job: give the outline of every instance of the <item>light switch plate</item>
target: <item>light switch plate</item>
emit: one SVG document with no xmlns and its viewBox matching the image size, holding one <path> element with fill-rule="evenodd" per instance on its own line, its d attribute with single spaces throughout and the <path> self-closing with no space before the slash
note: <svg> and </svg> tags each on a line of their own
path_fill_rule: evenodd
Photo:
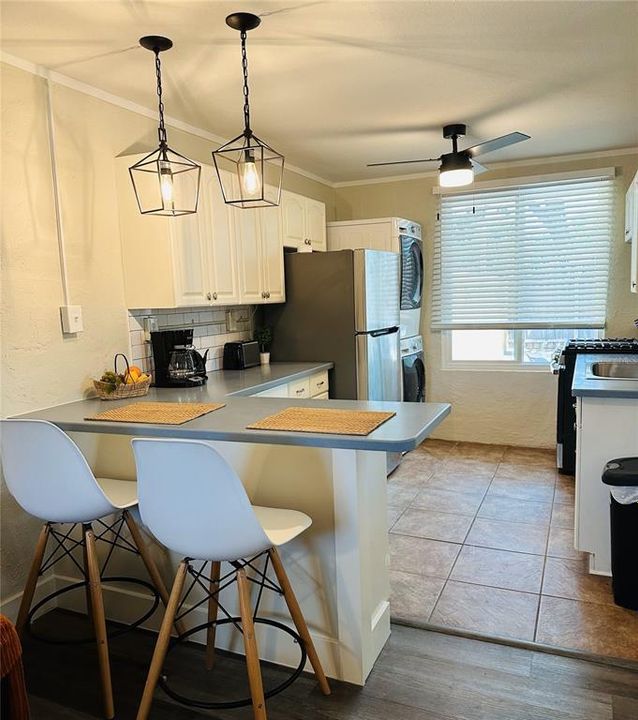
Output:
<svg viewBox="0 0 638 720">
<path fill-rule="evenodd" d="M 82 310 L 81 306 L 71 305 L 61 306 L 60 310 L 63 332 L 69 334 L 75 334 L 83 331 L 83 327 Z"/>
</svg>

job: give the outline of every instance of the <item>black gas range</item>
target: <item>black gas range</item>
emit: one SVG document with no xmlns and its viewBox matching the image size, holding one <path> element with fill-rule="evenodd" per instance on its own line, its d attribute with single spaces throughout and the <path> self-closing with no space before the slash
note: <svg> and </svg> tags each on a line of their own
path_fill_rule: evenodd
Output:
<svg viewBox="0 0 638 720">
<path fill-rule="evenodd" d="M 603 338 L 601 339 L 573 339 L 566 343 L 563 349 L 555 354 L 551 364 L 552 371 L 558 376 L 557 423 L 557 465 L 559 472 L 566 474 L 575 474 L 576 446 L 576 424 L 575 401 L 571 391 L 576 360 L 579 354 L 633 353 L 638 354 L 638 338 Z"/>
</svg>

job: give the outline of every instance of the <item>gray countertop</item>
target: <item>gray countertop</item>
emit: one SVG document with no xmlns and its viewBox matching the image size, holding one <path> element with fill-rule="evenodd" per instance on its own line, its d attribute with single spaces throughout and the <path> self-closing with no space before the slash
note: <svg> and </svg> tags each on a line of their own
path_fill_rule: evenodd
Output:
<svg viewBox="0 0 638 720">
<path fill-rule="evenodd" d="M 638 354 L 605 354 L 587 353 L 577 355 L 572 386 L 572 395 L 576 397 L 585 396 L 632 398 L 638 398 L 638 380 L 632 380 L 591 377 L 590 366 L 597 362 L 638 362 Z"/>
<path fill-rule="evenodd" d="M 258 366 L 244 370 L 226 370 L 211 372 L 208 376 L 208 382 L 205 388 L 209 397 L 217 399 L 228 396 L 249 396 L 272 388 L 285 383 L 307 377 L 319 372 L 332 369 L 334 365 L 330 362 L 317 363 L 301 362 L 279 362 L 264 366 Z"/>
<path fill-rule="evenodd" d="M 48 420 L 67 432 L 88 432 L 153 437 L 167 437 L 268 444 L 294 445 L 379 451 L 407 451 L 415 448 L 431 433 L 450 412 L 451 406 L 446 403 L 401 403 L 370 401 L 328 400 L 298 400 L 290 398 L 241 397 L 330 368 L 332 363 L 276 363 L 267 368 L 253 368 L 245 371 L 212 373 L 207 386 L 185 389 L 151 389 L 147 396 L 123 401 L 82 400 L 22 415 L 21 418 Z M 253 430 L 246 429 L 247 425 L 291 406 L 321 407 L 360 410 L 384 410 L 397 412 L 395 416 L 367 436 L 359 436 Z M 226 402 L 226 407 L 179 426 L 91 421 L 83 419 L 108 409 L 140 401 L 193 402 L 207 402 L 215 400 Z"/>
</svg>

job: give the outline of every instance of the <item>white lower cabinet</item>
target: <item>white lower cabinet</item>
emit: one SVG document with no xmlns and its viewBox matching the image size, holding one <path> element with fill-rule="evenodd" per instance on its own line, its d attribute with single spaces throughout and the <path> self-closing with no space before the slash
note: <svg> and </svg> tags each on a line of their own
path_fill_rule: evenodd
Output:
<svg viewBox="0 0 638 720">
<path fill-rule="evenodd" d="M 254 397 L 282 397 L 302 399 L 329 399 L 328 371 L 323 371 L 312 375 L 308 377 L 282 384 L 272 388 L 256 393 Z"/>
<path fill-rule="evenodd" d="M 603 484 L 601 478 L 604 466 L 609 460 L 620 457 L 635 456 L 638 451 L 638 402 L 633 398 L 583 396 L 576 399 L 577 437 L 575 516 L 574 544 L 577 549 L 590 553 L 590 573 L 609 575 L 611 571 L 609 503 L 609 487 Z"/>
</svg>

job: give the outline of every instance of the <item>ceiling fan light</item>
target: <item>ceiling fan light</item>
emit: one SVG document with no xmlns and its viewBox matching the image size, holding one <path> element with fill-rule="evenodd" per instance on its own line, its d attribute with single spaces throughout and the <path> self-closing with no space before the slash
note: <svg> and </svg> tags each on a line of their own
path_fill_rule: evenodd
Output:
<svg viewBox="0 0 638 720">
<path fill-rule="evenodd" d="M 462 152 L 454 152 L 442 155 L 439 178 L 439 183 L 441 187 L 458 187 L 467 185 L 472 183 L 474 179 L 474 173 L 470 157 L 466 153 Z"/>
<path fill-rule="evenodd" d="M 461 169 L 441 170 L 439 177 L 439 185 L 442 187 L 458 187 L 468 185 L 472 183 L 474 179 L 474 174 L 472 169 L 463 168 Z"/>
</svg>

